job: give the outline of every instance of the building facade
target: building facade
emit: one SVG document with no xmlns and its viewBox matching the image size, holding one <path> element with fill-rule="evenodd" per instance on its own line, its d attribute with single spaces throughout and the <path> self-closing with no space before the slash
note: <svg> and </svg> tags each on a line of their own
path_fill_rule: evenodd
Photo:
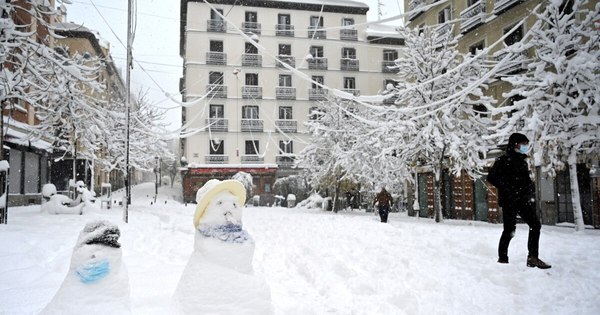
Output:
<svg viewBox="0 0 600 315">
<path fill-rule="evenodd" d="M 403 41 L 391 27 L 368 27 L 366 14 L 370 7 L 357 1 L 238 1 L 230 0 L 210 1 L 210 6 L 203 1 L 181 0 L 181 37 L 180 54 L 184 60 L 184 75 L 181 81 L 183 100 L 189 104 L 182 110 L 182 124 L 194 133 L 181 141 L 181 154 L 189 164 L 183 174 L 184 200 L 194 202 L 196 190 L 211 178 L 226 179 L 241 171 L 253 174 L 255 195 L 261 195 L 261 204 L 273 203 L 272 187 L 277 178 L 298 173 L 293 167 L 296 154 L 302 150 L 310 139 L 304 123 L 311 118 L 311 110 L 319 102 L 329 100 L 333 94 L 328 88 L 341 90 L 356 95 L 375 95 L 381 92 L 395 72 L 388 68 L 398 56 Z"/>
</svg>

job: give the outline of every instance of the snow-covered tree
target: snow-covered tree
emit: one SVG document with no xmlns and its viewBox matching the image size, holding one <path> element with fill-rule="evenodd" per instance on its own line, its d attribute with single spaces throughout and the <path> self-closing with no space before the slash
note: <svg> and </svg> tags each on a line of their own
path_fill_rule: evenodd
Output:
<svg viewBox="0 0 600 315">
<path fill-rule="evenodd" d="M 535 59 L 529 66 L 529 72 L 503 78 L 512 84 L 514 89 L 503 96 L 521 98 L 511 105 L 500 108 L 495 112 L 504 114 L 499 130 L 516 131 L 520 129 L 529 136 L 532 143 L 534 165 L 541 166 L 542 171 L 553 176 L 568 165 L 570 176 L 571 191 L 576 230 L 583 230 L 584 224 L 579 194 L 576 165 L 579 162 L 586 162 L 600 154 L 600 31 L 600 3 L 595 3 L 595 7 L 591 7 L 586 0 L 550 0 L 543 12 L 537 14 L 537 20 L 529 32 L 529 40 L 506 48 L 512 53 L 519 54 L 533 49 L 536 53 Z"/>
<path fill-rule="evenodd" d="M 239 181 L 243 184 L 246 190 L 246 200 L 248 203 L 253 195 L 253 187 L 254 189 L 253 179 L 252 175 L 248 173 L 240 171 L 233 175 L 232 179 Z"/>
<path fill-rule="evenodd" d="M 441 34 L 430 28 L 416 29 L 400 28 L 400 32 L 404 35 L 407 52 L 396 61 L 398 83 L 394 92 L 398 99 L 396 103 L 399 107 L 388 114 L 389 121 L 410 121 L 413 125 L 402 134 L 398 134 L 396 138 L 403 137 L 403 144 L 395 148 L 397 157 L 408 165 L 430 167 L 434 174 L 434 205 L 436 222 L 442 221 L 441 202 L 441 176 L 443 168 L 448 168 L 454 175 L 464 170 L 474 177 L 478 177 L 484 166 L 487 152 L 491 146 L 487 136 L 490 120 L 486 114 L 494 102 L 492 98 L 484 95 L 483 91 L 486 87 L 481 79 L 486 70 L 481 59 L 474 59 L 469 55 L 461 55 L 456 48 L 456 41 L 451 39 L 447 34 Z"/>
</svg>

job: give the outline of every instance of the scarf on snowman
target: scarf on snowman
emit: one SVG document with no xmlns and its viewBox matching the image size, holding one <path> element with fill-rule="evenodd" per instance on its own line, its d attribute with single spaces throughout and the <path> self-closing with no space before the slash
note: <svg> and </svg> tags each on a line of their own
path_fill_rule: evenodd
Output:
<svg viewBox="0 0 600 315">
<path fill-rule="evenodd" d="M 242 229 L 242 225 L 228 223 L 223 225 L 214 225 L 200 224 L 197 229 L 202 236 L 212 238 L 218 239 L 224 242 L 233 243 L 243 243 L 249 240 L 250 236 L 246 231 Z"/>
</svg>

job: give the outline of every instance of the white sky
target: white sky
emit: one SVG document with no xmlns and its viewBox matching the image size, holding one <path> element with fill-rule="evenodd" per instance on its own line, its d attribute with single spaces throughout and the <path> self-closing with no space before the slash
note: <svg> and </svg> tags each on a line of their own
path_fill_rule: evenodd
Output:
<svg viewBox="0 0 600 315">
<path fill-rule="evenodd" d="M 167 113 L 166 121 L 170 124 L 170 129 L 175 129 L 181 125 L 181 109 L 177 104 L 169 100 L 163 90 L 178 100 L 182 97 L 178 94 L 179 86 L 179 80 L 182 75 L 182 61 L 179 55 L 179 16 L 180 0 L 137 0 L 137 29 L 133 46 L 133 56 L 146 71 L 145 72 L 135 63 L 131 76 L 131 83 L 134 93 L 141 89 L 147 90 L 149 100 L 159 108 L 171 108 Z M 87 28 L 98 31 L 103 39 L 110 43 L 112 55 L 117 65 L 121 70 L 125 80 L 125 70 L 127 23 L 127 0 L 71 0 L 72 4 L 67 6 L 67 22 L 83 23 Z M 384 5 L 382 18 L 390 17 L 398 14 L 403 6 L 403 0 L 381 0 Z M 360 0 L 371 7 L 368 13 L 368 19 L 372 21 L 377 20 L 377 0 Z"/>
</svg>

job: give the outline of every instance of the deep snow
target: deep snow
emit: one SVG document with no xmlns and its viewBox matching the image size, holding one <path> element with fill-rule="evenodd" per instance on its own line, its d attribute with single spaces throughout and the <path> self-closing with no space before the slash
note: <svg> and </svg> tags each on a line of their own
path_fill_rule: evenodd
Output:
<svg viewBox="0 0 600 315">
<path fill-rule="evenodd" d="M 501 225 L 479 222 L 447 220 L 439 225 L 429 219 L 408 217 L 404 214 L 391 213 L 388 224 L 382 224 L 374 214 L 357 211 L 334 214 L 317 210 L 252 207 L 244 209 L 244 226 L 255 240 L 254 269 L 264 276 L 270 287 L 275 314 L 593 314 L 600 314 L 597 298 L 600 294 L 600 230 L 591 230 L 575 233 L 572 228 L 543 226 L 540 244 L 541 257 L 554 266 L 548 270 L 533 269 L 525 267 L 527 227 L 519 224 L 509 252 L 511 263 L 507 265 L 496 264 L 496 246 L 502 229 Z M 178 191 L 161 186 L 157 203 L 152 206 L 154 183 L 146 183 L 133 188 L 133 204 L 130 208 L 128 225 L 122 222 L 122 209 L 87 211 L 83 216 L 41 214 L 39 206 L 9 208 L 9 225 L 0 225 L 0 314 L 37 314 L 51 300 L 65 278 L 78 234 L 87 222 L 97 219 L 104 219 L 118 224 L 121 229 L 123 260 L 129 272 L 132 314 L 164 314 L 183 270 L 192 252 L 194 235 L 192 220 L 195 207 L 177 202 Z"/>
</svg>

